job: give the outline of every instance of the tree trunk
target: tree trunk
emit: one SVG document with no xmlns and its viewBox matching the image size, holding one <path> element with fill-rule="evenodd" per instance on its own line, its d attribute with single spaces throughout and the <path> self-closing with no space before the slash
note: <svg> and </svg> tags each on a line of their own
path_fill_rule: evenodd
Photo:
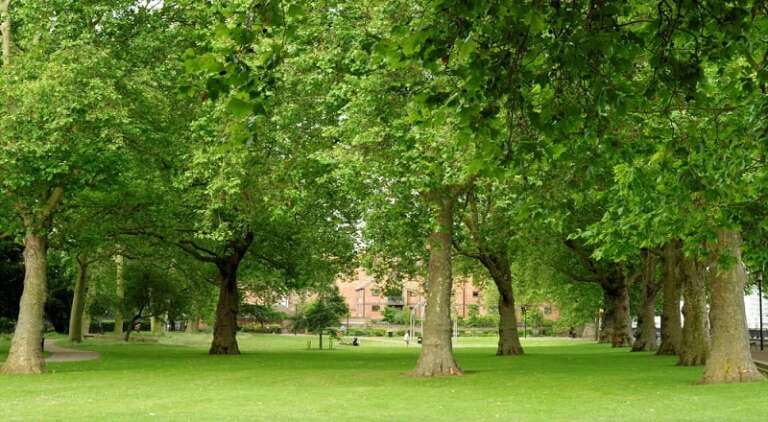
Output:
<svg viewBox="0 0 768 422">
<path fill-rule="evenodd" d="M 520 355 L 524 353 L 519 338 L 517 327 L 517 320 L 515 310 L 515 301 L 512 286 L 512 276 L 508 259 L 506 256 L 502 255 L 484 256 L 483 262 L 489 271 L 496 285 L 499 295 L 499 340 L 496 355 L 500 356 L 515 355 Z"/>
<path fill-rule="evenodd" d="M 661 343 L 657 352 L 658 355 L 675 355 L 679 354 L 682 340 L 682 333 L 680 309 L 681 287 L 681 282 L 683 277 L 682 268 L 683 263 L 682 258 L 682 243 L 677 239 L 666 244 L 663 251 L 664 257 L 664 268 L 662 284 L 662 289 L 663 305 L 661 319 Z"/>
<path fill-rule="evenodd" d="M 609 305 L 612 300 L 606 289 L 603 287 L 603 309 L 599 332 L 598 343 L 606 344 L 610 344 L 613 333 L 614 317 L 613 308 Z"/>
<path fill-rule="evenodd" d="M 186 327 L 185 332 L 189 334 L 190 333 L 194 333 L 198 331 L 198 328 L 199 318 L 195 317 L 196 318 L 188 319 Z"/>
<path fill-rule="evenodd" d="M 453 222 L 454 197 L 446 195 L 441 197 L 436 201 L 438 206 L 437 230 L 432 233 L 427 241 L 430 253 L 428 268 L 427 302 L 423 330 L 422 349 L 415 370 L 415 376 L 461 375 L 462 373 L 455 360 L 452 351 L 451 326 L 452 263 L 451 258 Z"/>
<path fill-rule="evenodd" d="M 144 310 L 144 306 L 141 306 L 138 313 L 134 315 L 134 316 L 129 323 L 129 324 L 125 333 L 124 340 L 125 342 L 129 341 L 131 333 L 132 333 L 136 324 L 142 317 L 143 312 Z"/>
<path fill-rule="evenodd" d="M 644 250 L 642 253 L 642 262 L 643 266 L 642 273 L 643 302 L 638 317 L 638 335 L 633 344 L 632 351 L 655 351 L 657 346 L 655 319 L 656 301 L 658 290 L 658 285 L 655 279 L 656 273 L 656 262 L 655 257 L 650 251 Z"/>
<path fill-rule="evenodd" d="M 705 265 L 696 261 L 693 257 L 683 257 L 683 263 L 684 275 L 682 283 L 684 304 L 683 309 L 684 322 L 682 332 L 682 340 L 680 347 L 678 365 L 687 366 L 693 366 L 702 365 L 707 361 L 709 337 L 707 330 L 706 292 L 705 273 Z"/>
<path fill-rule="evenodd" d="M 82 329 L 83 335 L 90 334 L 90 330 L 92 319 L 91 311 L 90 309 L 92 304 L 95 299 L 96 289 L 96 278 L 86 279 L 87 290 L 85 297 L 85 303 L 84 310 L 82 316 Z"/>
<path fill-rule="evenodd" d="M 3 19 L 0 22 L 0 32 L 2 35 L 2 48 L 3 66 L 9 66 L 11 63 L 12 35 L 12 25 L 10 13 L 10 0 L 0 0 L 0 17 Z"/>
<path fill-rule="evenodd" d="M 163 335 L 165 332 L 165 319 L 157 316 L 152 316 L 150 319 L 150 330 L 153 335 Z"/>
<path fill-rule="evenodd" d="M 125 294 L 124 285 L 124 257 L 120 254 L 115 255 L 116 275 L 116 304 L 114 316 L 114 324 L 113 333 L 120 337 L 123 333 L 123 326 L 124 322 L 123 311 Z"/>
<path fill-rule="evenodd" d="M 236 337 L 237 327 L 237 318 L 239 301 L 237 289 L 237 271 L 241 258 L 234 256 L 225 260 L 218 266 L 219 270 L 219 296 L 216 311 L 216 318 L 214 326 L 214 335 L 209 354 L 236 355 L 240 353 Z"/>
<path fill-rule="evenodd" d="M 730 230 L 720 230 L 718 234 L 717 245 L 707 245 L 714 253 L 714 264 L 710 279 L 710 290 L 711 350 L 707 360 L 704 375 L 700 382 L 705 384 L 755 381 L 764 379 L 752 360 L 748 336 L 744 302 L 744 289 L 747 277 L 741 258 L 741 234 Z M 726 258 L 731 262 L 724 264 L 719 258 Z"/>
<path fill-rule="evenodd" d="M 611 347 L 626 347 L 630 346 L 632 342 L 630 318 L 629 311 L 629 295 L 627 281 L 623 275 L 618 275 L 602 284 L 605 309 L 603 331 L 601 334 L 601 343 L 606 339 L 610 339 Z"/>
<path fill-rule="evenodd" d="M 73 342 L 81 342 L 83 338 L 83 315 L 85 307 L 85 303 L 86 289 L 88 281 L 88 263 L 82 256 L 76 256 L 76 278 L 69 324 L 69 339 Z"/>
<path fill-rule="evenodd" d="M 20 303 L 19 315 L 8 356 L 0 371 L 6 374 L 38 374 L 44 372 L 44 363 L 41 344 L 44 325 L 43 318 L 46 299 L 47 269 L 47 238 L 29 229 L 25 239 L 24 259 L 25 267 L 24 287 Z"/>
</svg>

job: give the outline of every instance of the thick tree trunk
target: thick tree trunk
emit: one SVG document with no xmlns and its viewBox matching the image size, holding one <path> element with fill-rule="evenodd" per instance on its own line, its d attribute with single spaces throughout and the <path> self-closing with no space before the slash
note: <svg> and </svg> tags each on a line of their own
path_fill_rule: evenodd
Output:
<svg viewBox="0 0 768 422">
<path fill-rule="evenodd" d="M 681 287 L 681 282 L 683 277 L 682 268 L 683 263 L 682 258 L 682 243 L 677 239 L 666 244 L 663 251 L 664 257 L 664 267 L 662 285 L 662 289 L 663 305 L 661 319 L 661 343 L 657 352 L 658 355 L 675 355 L 679 354 L 680 347 L 682 340 L 682 331 L 680 309 Z"/>
<path fill-rule="evenodd" d="M 627 347 L 631 345 L 632 341 L 629 308 L 629 295 L 627 281 L 623 275 L 619 275 L 614 278 L 602 284 L 604 300 L 604 307 L 605 311 L 604 316 L 603 330 L 601 334 L 601 343 L 606 339 L 610 339 L 611 347 Z"/>
<path fill-rule="evenodd" d="M 499 340 L 496 354 L 499 356 L 520 355 L 524 353 L 521 345 L 517 328 L 517 320 L 515 310 L 515 302 L 512 285 L 512 276 L 508 259 L 502 255 L 495 255 L 485 260 L 489 262 L 486 265 L 496 285 L 499 295 Z"/>
<path fill-rule="evenodd" d="M 656 261 L 654 256 L 650 251 L 644 250 L 642 253 L 642 277 L 643 301 L 638 318 L 638 334 L 632 347 L 632 351 L 655 351 L 657 346 L 655 319 L 656 301 L 658 290 L 658 285 L 655 279 L 656 273 Z"/>
<path fill-rule="evenodd" d="M 629 347 L 632 341 L 629 308 L 630 308 L 628 286 L 622 283 L 617 289 L 615 305 L 614 324 L 611 343 L 613 347 Z"/>
<path fill-rule="evenodd" d="M 124 285 L 124 258 L 121 254 L 115 255 L 116 275 L 116 304 L 114 314 L 114 324 L 113 333 L 118 336 L 123 335 L 123 328 L 124 320 L 123 311 L 125 294 Z"/>
<path fill-rule="evenodd" d="M 209 350 L 209 354 L 220 355 L 236 355 L 240 354 L 239 348 L 236 337 L 237 329 L 237 319 L 239 303 L 237 276 L 238 268 L 254 239 L 253 233 L 248 231 L 243 238 L 230 242 L 234 253 L 227 256 L 217 258 L 216 263 L 219 273 L 218 279 L 219 289 L 219 296 L 217 305 L 212 344 Z"/>
<path fill-rule="evenodd" d="M 463 374 L 455 360 L 452 352 L 451 323 L 452 263 L 451 259 L 452 243 L 454 197 L 440 197 L 437 202 L 438 206 L 438 229 L 429 236 L 428 243 L 430 252 L 426 310 L 423 328 L 423 339 L 421 352 L 414 373 L 419 376 L 459 375 Z"/>
<path fill-rule="evenodd" d="M 709 336 L 707 328 L 706 292 L 705 273 L 705 265 L 696 261 L 693 257 L 683 257 L 684 276 L 682 281 L 684 302 L 683 309 L 684 323 L 682 331 L 682 341 L 680 345 L 678 365 L 687 366 L 695 366 L 705 364 L 709 350 Z"/>
<path fill-rule="evenodd" d="M 86 291 L 88 280 L 88 262 L 83 258 L 79 256 L 76 259 L 76 278 L 69 324 L 69 339 L 73 342 L 81 342 L 83 338 L 83 314 L 85 309 Z"/>
<path fill-rule="evenodd" d="M 710 277 L 710 294 L 711 348 L 701 383 L 722 383 L 755 381 L 764 379 L 752 360 L 748 337 L 744 301 L 744 289 L 747 277 L 741 258 L 741 236 L 737 231 L 721 230 L 718 234 L 717 245 L 708 245 L 712 250 L 715 264 Z M 730 258 L 730 264 L 720 265 L 721 257 Z"/>
<path fill-rule="evenodd" d="M 10 0 L 0 0 L 0 32 L 2 35 L 2 49 L 3 65 L 8 67 L 11 63 L 12 35 L 12 25 L 10 13 Z"/>
<path fill-rule="evenodd" d="M 209 352 L 211 354 L 236 355 L 240 353 L 236 337 L 237 329 L 237 318 L 239 303 L 237 288 L 237 270 L 240 262 L 237 257 L 232 257 L 219 265 L 219 296 L 216 311 L 216 318 L 214 326 L 214 337 Z"/>
<path fill-rule="evenodd" d="M 46 300 L 47 268 L 47 238 L 30 230 L 25 237 L 24 259 L 25 269 L 24 287 L 20 303 L 19 315 L 8 356 L 0 371 L 6 374 L 37 374 L 44 371 L 44 363 L 41 344 L 42 339 L 44 308 Z"/>
<path fill-rule="evenodd" d="M 603 289 L 603 311 L 601 316 L 599 334 L 598 343 L 606 344 L 610 344 L 612 339 L 614 322 L 614 314 L 611 306 L 609 306 L 612 300 L 604 287 Z"/>
</svg>

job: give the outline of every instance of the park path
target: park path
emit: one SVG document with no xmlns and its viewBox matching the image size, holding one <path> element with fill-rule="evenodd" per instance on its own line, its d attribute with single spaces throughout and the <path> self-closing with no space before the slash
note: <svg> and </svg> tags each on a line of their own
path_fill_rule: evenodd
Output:
<svg viewBox="0 0 768 422">
<path fill-rule="evenodd" d="M 74 362 L 94 360 L 98 359 L 101 355 L 97 352 L 79 350 L 62 347 L 52 340 L 53 341 L 46 341 L 45 346 L 45 351 L 50 352 L 51 355 L 44 360 L 48 363 L 67 362 Z"/>
</svg>

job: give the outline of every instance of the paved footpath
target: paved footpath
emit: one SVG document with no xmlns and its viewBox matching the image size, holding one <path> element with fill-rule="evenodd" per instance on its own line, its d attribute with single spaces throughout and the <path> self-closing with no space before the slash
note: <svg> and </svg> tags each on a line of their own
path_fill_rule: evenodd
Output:
<svg viewBox="0 0 768 422">
<path fill-rule="evenodd" d="M 72 349 L 61 347 L 52 340 L 47 340 L 45 343 L 45 351 L 50 352 L 51 355 L 44 360 L 48 363 L 63 362 L 73 362 L 95 360 L 99 358 L 100 354 L 97 352 Z"/>
</svg>

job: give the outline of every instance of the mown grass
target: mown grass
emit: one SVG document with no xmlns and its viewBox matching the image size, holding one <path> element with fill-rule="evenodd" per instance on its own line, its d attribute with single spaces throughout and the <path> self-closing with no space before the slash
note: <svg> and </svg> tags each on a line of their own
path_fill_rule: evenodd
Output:
<svg viewBox="0 0 768 422">
<path fill-rule="evenodd" d="M 331 351 L 306 350 L 306 336 L 240 335 L 242 356 L 207 356 L 207 335 L 168 335 L 157 342 L 125 343 L 92 339 L 76 347 L 102 352 L 100 361 L 50 364 L 48 373 L 41 376 L 0 376 L 0 421 L 25 420 L 271 420 L 486 420 L 525 421 L 703 421 L 766 421 L 768 383 L 707 386 L 694 385 L 702 369 L 675 367 L 675 359 L 576 341 L 531 339 L 525 342 L 526 356 L 501 358 L 494 356 L 494 338 L 460 339 L 455 352 L 466 376 L 453 378 L 421 379 L 406 375 L 418 358 L 418 348 L 405 348 L 400 340 L 363 339 L 362 347 L 341 346 Z M 7 350 L 7 341 L 0 340 L 0 354 Z"/>
</svg>

